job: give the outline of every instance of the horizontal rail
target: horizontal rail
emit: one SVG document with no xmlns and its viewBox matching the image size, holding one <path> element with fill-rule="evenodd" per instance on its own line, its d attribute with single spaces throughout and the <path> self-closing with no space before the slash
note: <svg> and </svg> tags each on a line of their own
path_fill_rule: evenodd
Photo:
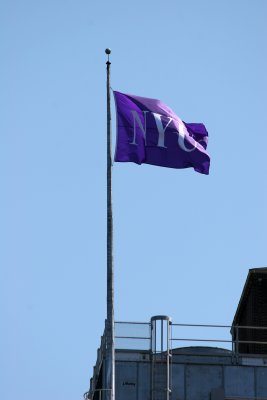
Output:
<svg viewBox="0 0 267 400">
<path fill-rule="evenodd" d="M 249 329 L 262 330 L 266 330 L 267 332 L 267 327 L 248 326 L 236 325 L 219 325 L 201 324 L 174 324 L 173 322 L 172 326 L 187 327 L 198 327 L 217 328 L 222 328 L 241 329 Z"/>
<path fill-rule="evenodd" d="M 145 340 L 150 340 L 150 337 L 133 336 L 132 336 L 115 336 L 115 339 L 130 339 Z"/>
<path fill-rule="evenodd" d="M 150 326 L 150 323 L 144 322 L 134 322 L 126 321 L 128 322 L 119 321 L 115 321 L 115 324 L 121 324 L 128 325 L 126 324 L 133 325 L 145 325 Z"/>
<path fill-rule="evenodd" d="M 262 330 L 266 330 L 267 332 L 267 327 L 263 327 L 249 326 L 243 326 L 235 325 L 237 326 L 232 326 L 232 328 L 241 329 L 249 329 Z"/>
<path fill-rule="evenodd" d="M 217 342 L 232 343 L 232 340 L 213 339 L 200 339 L 184 338 L 173 338 L 170 340 L 175 341 L 181 341 L 198 342 Z M 241 343 L 240 340 L 239 343 Z"/>
<path fill-rule="evenodd" d="M 217 325 L 201 324 L 176 324 L 172 323 L 172 326 L 189 327 L 199 327 L 216 328 L 230 328 L 233 326 L 227 325 Z"/>
<path fill-rule="evenodd" d="M 254 341 L 239 340 L 238 339 L 238 343 L 241 344 L 254 344 L 267 345 L 267 342 L 265 341 L 256 341 L 252 340 Z M 235 343 L 237 343 L 237 341 L 232 341 Z"/>
</svg>

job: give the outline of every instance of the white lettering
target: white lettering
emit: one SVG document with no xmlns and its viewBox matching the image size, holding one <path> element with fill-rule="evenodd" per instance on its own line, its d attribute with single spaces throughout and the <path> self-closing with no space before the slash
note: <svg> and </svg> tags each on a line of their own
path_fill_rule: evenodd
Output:
<svg viewBox="0 0 267 400">
<path fill-rule="evenodd" d="M 165 132 L 167 128 L 173 119 L 174 118 L 168 117 L 170 119 L 164 128 L 162 123 L 161 116 L 161 115 L 157 113 L 152 113 L 155 119 L 159 135 L 158 139 L 158 143 L 157 146 L 159 147 L 166 148 L 165 143 Z"/>
<path fill-rule="evenodd" d="M 198 144 L 189 134 L 185 125 L 181 119 L 178 116 L 175 120 L 177 126 L 178 124 L 178 132 L 177 130 L 178 138 L 178 144 L 182 150 L 188 152 L 192 152 L 197 148 Z M 173 118 L 169 117 L 166 118 L 170 119 L 164 127 L 161 119 L 162 115 L 157 113 L 152 113 L 155 120 L 158 132 L 159 133 L 157 146 L 163 148 L 168 148 L 165 145 L 165 134 L 166 130 L 170 124 L 173 120 Z M 137 145 L 136 138 L 136 130 L 138 126 L 142 133 L 146 144 L 146 133 L 147 127 L 146 114 L 150 111 L 142 111 L 144 115 L 144 126 L 139 115 L 136 110 L 131 110 L 133 117 L 134 135 L 133 140 L 130 144 Z M 185 140 L 186 138 L 192 144 L 192 148 L 186 147 Z"/>
<path fill-rule="evenodd" d="M 197 146 L 197 142 L 191 137 L 190 137 L 186 128 L 186 127 L 182 121 L 182 120 L 179 119 L 178 122 L 178 143 L 181 149 L 187 152 L 191 152 L 195 150 Z M 185 139 L 186 135 L 189 139 L 191 143 L 192 141 L 193 148 L 190 149 L 185 146 Z"/>
<path fill-rule="evenodd" d="M 148 111 L 143 111 L 144 115 L 144 125 L 143 127 L 142 122 L 139 115 L 138 114 L 135 110 L 131 110 L 132 116 L 133 114 L 134 128 L 134 136 L 133 141 L 129 144 L 132 144 L 137 145 L 136 140 L 136 121 L 138 125 L 144 136 L 145 141 L 146 143 L 146 113 L 148 113 Z"/>
</svg>

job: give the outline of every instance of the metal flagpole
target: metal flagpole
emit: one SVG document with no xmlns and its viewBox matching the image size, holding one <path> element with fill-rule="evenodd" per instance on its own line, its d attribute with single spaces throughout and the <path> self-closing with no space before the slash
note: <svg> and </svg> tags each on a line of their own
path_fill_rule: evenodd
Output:
<svg viewBox="0 0 267 400">
<path fill-rule="evenodd" d="M 108 400 L 115 400 L 115 359 L 114 336 L 114 278 L 113 255 L 113 226 L 112 203 L 112 163 L 111 132 L 111 119 L 110 96 L 110 66 L 109 55 L 111 54 L 111 50 L 107 48 L 105 52 L 109 58 L 106 63 L 107 67 L 107 312 L 106 335 L 107 340 L 106 355 L 106 386 L 108 397 L 107 395 Z"/>
</svg>

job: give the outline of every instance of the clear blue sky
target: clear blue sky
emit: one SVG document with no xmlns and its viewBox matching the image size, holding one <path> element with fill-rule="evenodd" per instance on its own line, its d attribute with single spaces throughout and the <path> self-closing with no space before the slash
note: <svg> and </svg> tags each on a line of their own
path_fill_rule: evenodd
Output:
<svg viewBox="0 0 267 400">
<path fill-rule="evenodd" d="M 266 267 L 267 211 L 266 159 L 267 37 L 267 2 L 263 0 L 231 0 L 109 1 L 71 0 L 21 1 L 1 1 L 0 10 L 1 63 L 0 70 L 0 166 L 1 304 L 2 314 L 0 399 L 7 400 L 79 399 L 88 388 L 106 314 L 106 148 L 105 47 L 112 48 L 112 87 L 122 92 L 162 99 L 186 122 L 204 122 L 210 134 L 209 151 L 212 160 L 210 176 L 201 175 L 191 170 L 175 170 L 144 165 L 114 164 L 115 304 L 115 320 L 148 321 L 154 314 L 169 314 L 175 322 L 231 324 L 249 267 Z M 113 135 L 115 140 L 115 117 L 113 113 Z"/>
</svg>

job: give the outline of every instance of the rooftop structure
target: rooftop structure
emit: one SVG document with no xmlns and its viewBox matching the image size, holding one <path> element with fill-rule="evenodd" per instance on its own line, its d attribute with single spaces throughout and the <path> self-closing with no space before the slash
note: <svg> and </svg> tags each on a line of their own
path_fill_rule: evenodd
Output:
<svg viewBox="0 0 267 400">
<path fill-rule="evenodd" d="M 233 326 L 245 326 L 245 329 L 239 329 L 239 341 L 243 341 L 239 345 L 239 351 L 245 353 L 267 354 L 267 330 L 263 328 L 267 326 L 267 268 L 259 268 L 255 269 L 250 269 L 247 278 L 233 322 Z M 234 333 L 235 339 L 238 333 Z M 258 329 L 254 329 L 255 325 Z M 266 345 L 262 343 L 266 341 Z"/>
<path fill-rule="evenodd" d="M 267 399 L 267 277 L 267 268 L 250 270 L 232 325 L 227 326 L 219 325 L 180 324 L 172 322 L 169 316 L 153 316 L 149 322 L 115 322 L 115 329 L 115 372 L 115 386 L 116 400 L 184 400 Z M 105 358 L 106 340 L 105 332 L 101 339 L 101 344 L 98 350 L 97 359 L 89 391 L 84 395 L 85 399 L 96 400 L 105 400 L 107 396 L 105 377 Z"/>
</svg>

